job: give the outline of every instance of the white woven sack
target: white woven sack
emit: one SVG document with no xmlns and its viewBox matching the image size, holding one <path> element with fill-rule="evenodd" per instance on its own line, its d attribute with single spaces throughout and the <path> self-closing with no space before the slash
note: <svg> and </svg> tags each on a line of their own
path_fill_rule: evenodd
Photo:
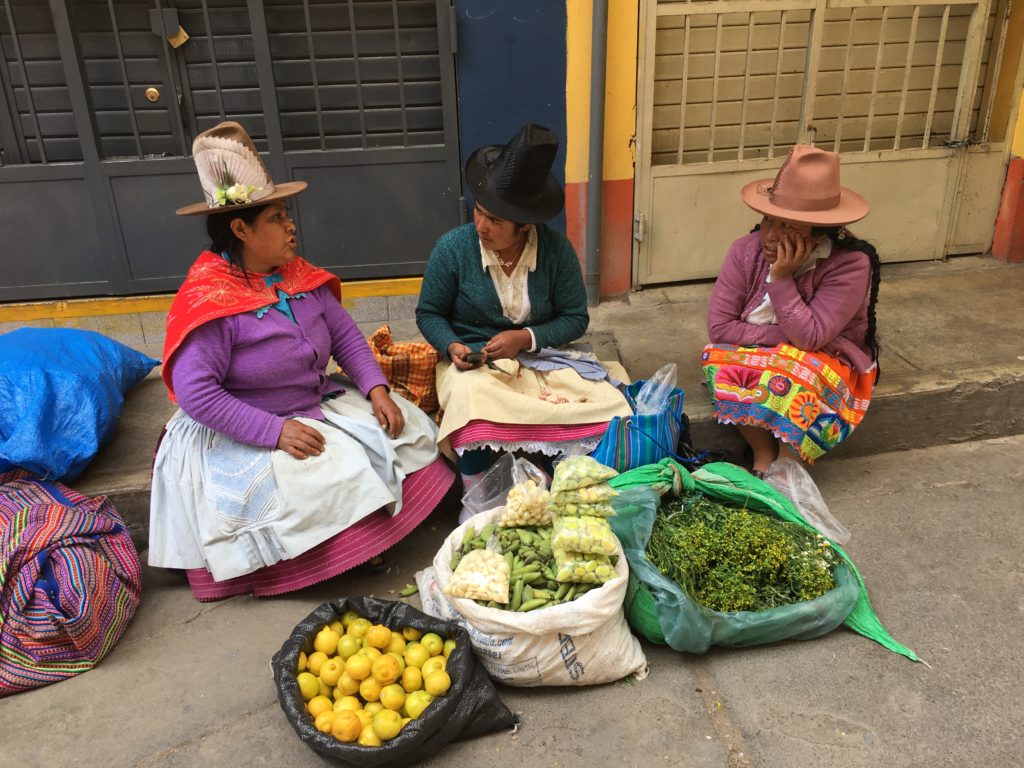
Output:
<svg viewBox="0 0 1024 768">
<path fill-rule="evenodd" d="M 628 582 L 628 566 L 620 546 L 615 578 L 601 587 L 592 589 L 574 601 L 528 612 L 515 612 L 484 607 L 469 599 L 446 595 L 443 590 L 453 576 L 450 564 L 452 553 L 460 544 L 467 525 L 472 525 L 478 531 L 489 522 L 496 522 L 504 509 L 498 508 L 480 513 L 453 531 L 435 556 L 434 566 L 415 574 L 423 610 L 433 616 L 457 621 L 467 629 L 476 652 L 494 680 L 513 686 L 588 685 L 610 682 L 632 675 L 641 680 L 647 673 L 647 662 L 637 639 L 631 634 L 622 609 Z"/>
</svg>

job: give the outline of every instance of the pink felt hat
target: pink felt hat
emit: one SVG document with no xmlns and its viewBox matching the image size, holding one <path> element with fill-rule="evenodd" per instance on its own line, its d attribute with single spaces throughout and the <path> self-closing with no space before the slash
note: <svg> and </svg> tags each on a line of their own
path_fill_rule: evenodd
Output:
<svg viewBox="0 0 1024 768">
<path fill-rule="evenodd" d="M 869 205 L 863 197 L 849 189 L 840 186 L 839 154 L 807 145 L 794 145 L 774 179 L 761 179 L 745 185 L 741 191 L 741 199 L 756 212 L 787 220 L 817 226 L 840 226 L 860 220 L 869 213 Z"/>
</svg>

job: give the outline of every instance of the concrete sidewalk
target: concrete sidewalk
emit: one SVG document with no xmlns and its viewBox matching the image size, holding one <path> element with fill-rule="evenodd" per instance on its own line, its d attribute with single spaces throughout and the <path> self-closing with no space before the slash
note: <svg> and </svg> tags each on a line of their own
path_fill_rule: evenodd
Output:
<svg viewBox="0 0 1024 768">
<path fill-rule="evenodd" d="M 1024 432 L 1024 264 L 1009 264 L 982 257 L 958 257 L 947 261 L 884 266 L 877 314 L 882 353 L 882 377 L 864 423 L 835 454 L 850 457 Z M 717 425 L 701 383 L 699 353 L 706 340 L 705 315 L 711 284 L 703 283 L 640 291 L 620 300 L 606 301 L 592 311 L 591 335 L 603 355 L 620 357 L 633 379 L 646 377 L 665 363 L 676 362 L 696 447 L 741 450 L 735 431 Z M 86 494 L 108 494 L 130 524 L 138 544 L 145 547 L 148 521 L 149 472 L 157 436 L 173 411 L 157 370 L 129 393 L 115 439 L 76 482 L 75 487 Z M 396 340 L 419 338 L 413 317 L 415 296 L 360 300 L 350 310 L 367 334 L 384 322 L 389 322 Z M 159 358 L 163 341 L 161 318 L 147 315 L 94 318 L 77 325 L 101 331 Z"/>
<path fill-rule="evenodd" d="M 1019 523 L 1023 436 L 919 450 L 828 460 L 814 470 L 831 512 L 853 532 L 847 551 L 860 568 L 879 617 L 896 638 L 915 650 L 930 666 L 913 663 L 844 628 L 816 640 L 690 655 L 642 642 L 651 669 L 647 679 L 583 688 L 498 689 L 501 697 L 523 720 L 518 732 L 502 732 L 451 745 L 423 765 L 451 768 L 521 765 L 551 768 L 694 766 L 724 768 L 965 768 L 1012 768 L 1021 764 L 1024 742 L 1020 726 L 1022 552 L 1024 539 Z M 197 604 L 180 574 L 144 569 L 144 601 L 122 640 L 96 669 L 63 682 L 0 700 L 0 767 L 68 766 L 78 768 L 323 768 L 329 765 L 298 740 L 277 702 L 269 661 L 297 623 L 325 599 L 366 593 L 389 599 L 431 561 L 444 536 L 455 526 L 456 506 L 448 504 L 391 552 L 392 572 L 374 577 L 342 576 L 318 586 L 275 599 L 236 598 L 210 604 Z"/>
</svg>

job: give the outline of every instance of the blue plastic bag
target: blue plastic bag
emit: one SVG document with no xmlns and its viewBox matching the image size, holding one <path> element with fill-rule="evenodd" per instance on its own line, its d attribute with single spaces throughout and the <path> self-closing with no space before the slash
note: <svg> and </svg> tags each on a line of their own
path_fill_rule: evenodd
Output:
<svg viewBox="0 0 1024 768">
<path fill-rule="evenodd" d="M 634 413 L 629 416 L 612 418 L 600 442 L 591 454 L 597 461 L 620 472 L 655 463 L 667 457 L 675 457 L 683 461 L 687 460 L 675 454 L 683 427 L 684 391 L 676 387 L 669 388 L 664 397 L 664 407 L 657 413 L 644 415 L 637 413 L 637 396 L 646 383 L 643 379 L 626 386 L 625 396 Z"/>
<path fill-rule="evenodd" d="M 119 417 L 125 393 L 147 375 L 159 361 L 96 332 L 71 329 L 22 328 L 0 336 L 0 472 L 19 466 L 44 479 L 74 480 L 112 435 Z"/>
</svg>

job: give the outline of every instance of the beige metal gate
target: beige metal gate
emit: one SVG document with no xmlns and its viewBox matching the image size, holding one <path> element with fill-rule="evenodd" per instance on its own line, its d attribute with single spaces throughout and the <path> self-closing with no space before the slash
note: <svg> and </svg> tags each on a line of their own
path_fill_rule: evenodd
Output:
<svg viewBox="0 0 1024 768">
<path fill-rule="evenodd" d="M 1008 154 L 1007 126 L 1020 92 L 1018 50 L 1005 57 L 1006 0 L 956 0 L 926 5 L 909 0 L 710 0 L 664 2 L 641 0 L 637 175 L 634 280 L 638 285 L 714 277 L 730 242 L 754 226 L 758 217 L 741 203 L 737 192 L 746 181 L 773 175 L 789 148 L 799 140 L 842 153 L 843 183 L 867 196 L 873 211 L 855 231 L 876 244 L 884 261 L 932 260 L 953 252 L 976 252 L 988 249 Z M 1006 63 L 1015 73 L 1013 89 L 1000 92 L 1012 108 L 1003 110 L 992 127 L 999 71 Z"/>
</svg>

